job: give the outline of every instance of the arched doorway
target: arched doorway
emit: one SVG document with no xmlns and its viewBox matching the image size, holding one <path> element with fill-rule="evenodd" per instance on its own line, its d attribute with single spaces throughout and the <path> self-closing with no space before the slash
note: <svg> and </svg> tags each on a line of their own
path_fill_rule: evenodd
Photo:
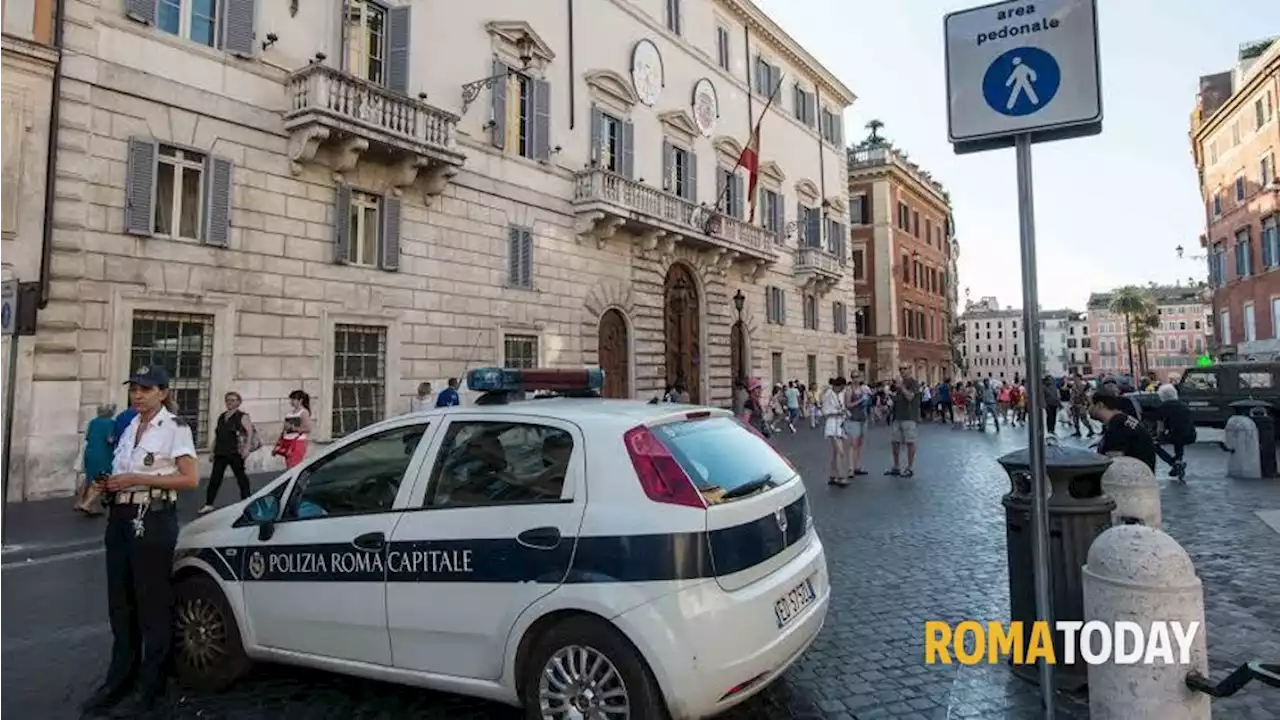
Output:
<svg viewBox="0 0 1280 720">
<path fill-rule="evenodd" d="M 630 398 L 629 377 L 629 333 L 627 323 L 621 311 L 611 308 L 603 313 L 600 319 L 598 329 L 598 361 L 605 374 L 605 382 L 602 393 L 605 398 Z"/>
<path fill-rule="evenodd" d="M 737 321 L 731 326 L 730 341 L 731 363 L 731 382 L 736 383 L 746 380 L 746 376 L 749 371 L 744 353 L 745 347 L 745 329 L 742 321 Z"/>
<path fill-rule="evenodd" d="M 700 345 L 700 304 L 696 282 L 687 266 L 673 263 L 666 276 L 664 299 L 664 316 L 666 385 L 684 385 L 693 403 L 702 403 L 700 383 L 701 368 Z"/>
</svg>

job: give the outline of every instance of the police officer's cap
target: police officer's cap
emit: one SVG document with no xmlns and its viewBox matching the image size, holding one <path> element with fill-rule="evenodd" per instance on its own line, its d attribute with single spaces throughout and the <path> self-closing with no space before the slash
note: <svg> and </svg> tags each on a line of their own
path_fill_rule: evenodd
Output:
<svg viewBox="0 0 1280 720">
<path fill-rule="evenodd" d="M 167 388 L 171 380 L 166 369 L 160 365 L 144 365 L 136 369 L 125 384 L 136 384 L 143 387 L 152 388 Z"/>
</svg>

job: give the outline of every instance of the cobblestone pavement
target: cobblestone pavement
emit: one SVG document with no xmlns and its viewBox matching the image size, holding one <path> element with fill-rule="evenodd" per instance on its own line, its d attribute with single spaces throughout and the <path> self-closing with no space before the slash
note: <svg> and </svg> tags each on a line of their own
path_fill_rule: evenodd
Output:
<svg viewBox="0 0 1280 720">
<path fill-rule="evenodd" d="M 889 478 L 880 474 L 888 465 L 887 431 L 872 429 L 865 467 L 873 473 L 846 490 L 827 487 L 823 439 L 814 431 L 780 437 L 777 444 L 807 476 L 816 522 L 827 548 L 834 595 L 826 627 L 809 652 L 781 680 L 728 717 L 738 718 L 1039 718 L 1039 688 L 1014 678 L 1004 666 L 924 666 L 923 659 L 924 620 L 1006 619 L 1008 612 L 1003 510 L 999 499 L 1008 486 L 995 458 L 1026 443 L 1024 430 L 983 433 L 925 426 L 915 478 Z M 1224 479 L 1225 455 L 1209 444 L 1190 448 L 1191 474 L 1187 486 L 1161 481 L 1166 528 L 1192 555 L 1206 588 L 1209 648 L 1215 680 L 1247 659 L 1280 659 L 1280 537 L 1254 511 L 1280 509 L 1280 481 L 1250 482 Z M 100 556 L 5 570 L 3 605 L 3 711 L 17 717 L 74 718 L 73 706 L 88 693 L 105 664 L 108 640 Z M 518 712 L 464 698 L 284 667 L 261 667 L 229 691 L 215 695 L 174 694 L 176 718 L 484 718 L 517 720 Z M 1214 701 L 1216 717 L 1246 720 L 1280 719 L 1280 691 L 1253 684 L 1234 698 Z M 1084 699 L 1063 695 L 1059 701 L 1059 718 L 1087 717 Z"/>
</svg>

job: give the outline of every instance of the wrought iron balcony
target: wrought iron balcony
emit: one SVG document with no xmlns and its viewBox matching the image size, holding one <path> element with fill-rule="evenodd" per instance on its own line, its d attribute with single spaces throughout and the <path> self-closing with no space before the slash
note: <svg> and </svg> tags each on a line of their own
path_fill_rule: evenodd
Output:
<svg viewBox="0 0 1280 720">
<path fill-rule="evenodd" d="M 776 263 L 775 234 L 765 228 L 747 223 L 667 192 L 603 169 L 593 168 L 578 172 L 575 176 L 573 203 L 578 217 L 578 236 L 594 238 L 601 247 L 621 228 L 635 235 L 644 250 L 670 254 L 677 243 L 685 244 L 707 255 L 709 261 L 725 271 L 736 260 L 752 264 L 757 275 L 769 264 Z"/>
<path fill-rule="evenodd" d="M 802 281 L 802 285 L 811 285 L 820 292 L 826 292 L 839 282 L 843 275 L 844 269 L 835 255 L 821 248 L 813 247 L 802 247 L 795 250 L 793 260 L 793 273 L 796 278 Z"/>
<path fill-rule="evenodd" d="M 351 171 L 364 153 L 400 170 L 393 182 L 401 187 L 413 184 L 421 169 L 428 177 L 428 194 L 437 194 L 442 185 L 432 192 L 433 187 L 453 174 L 465 159 L 454 143 L 458 116 L 427 104 L 422 98 L 411 98 L 319 62 L 313 62 L 291 74 L 287 82 L 287 103 L 283 124 L 290 135 L 294 174 L 301 172 L 302 165 L 321 157 L 337 172 Z"/>
</svg>

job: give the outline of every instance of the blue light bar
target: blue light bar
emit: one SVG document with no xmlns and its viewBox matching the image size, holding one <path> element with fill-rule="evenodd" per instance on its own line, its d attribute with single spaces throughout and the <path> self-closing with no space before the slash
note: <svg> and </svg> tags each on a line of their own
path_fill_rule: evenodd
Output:
<svg viewBox="0 0 1280 720">
<path fill-rule="evenodd" d="M 601 367 L 576 369 L 526 369 L 478 368 L 469 372 L 466 380 L 468 389 L 473 391 L 490 392 L 552 391 L 558 392 L 585 391 L 598 391 L 603 388 L 605 375 Z"/>
</svg>

